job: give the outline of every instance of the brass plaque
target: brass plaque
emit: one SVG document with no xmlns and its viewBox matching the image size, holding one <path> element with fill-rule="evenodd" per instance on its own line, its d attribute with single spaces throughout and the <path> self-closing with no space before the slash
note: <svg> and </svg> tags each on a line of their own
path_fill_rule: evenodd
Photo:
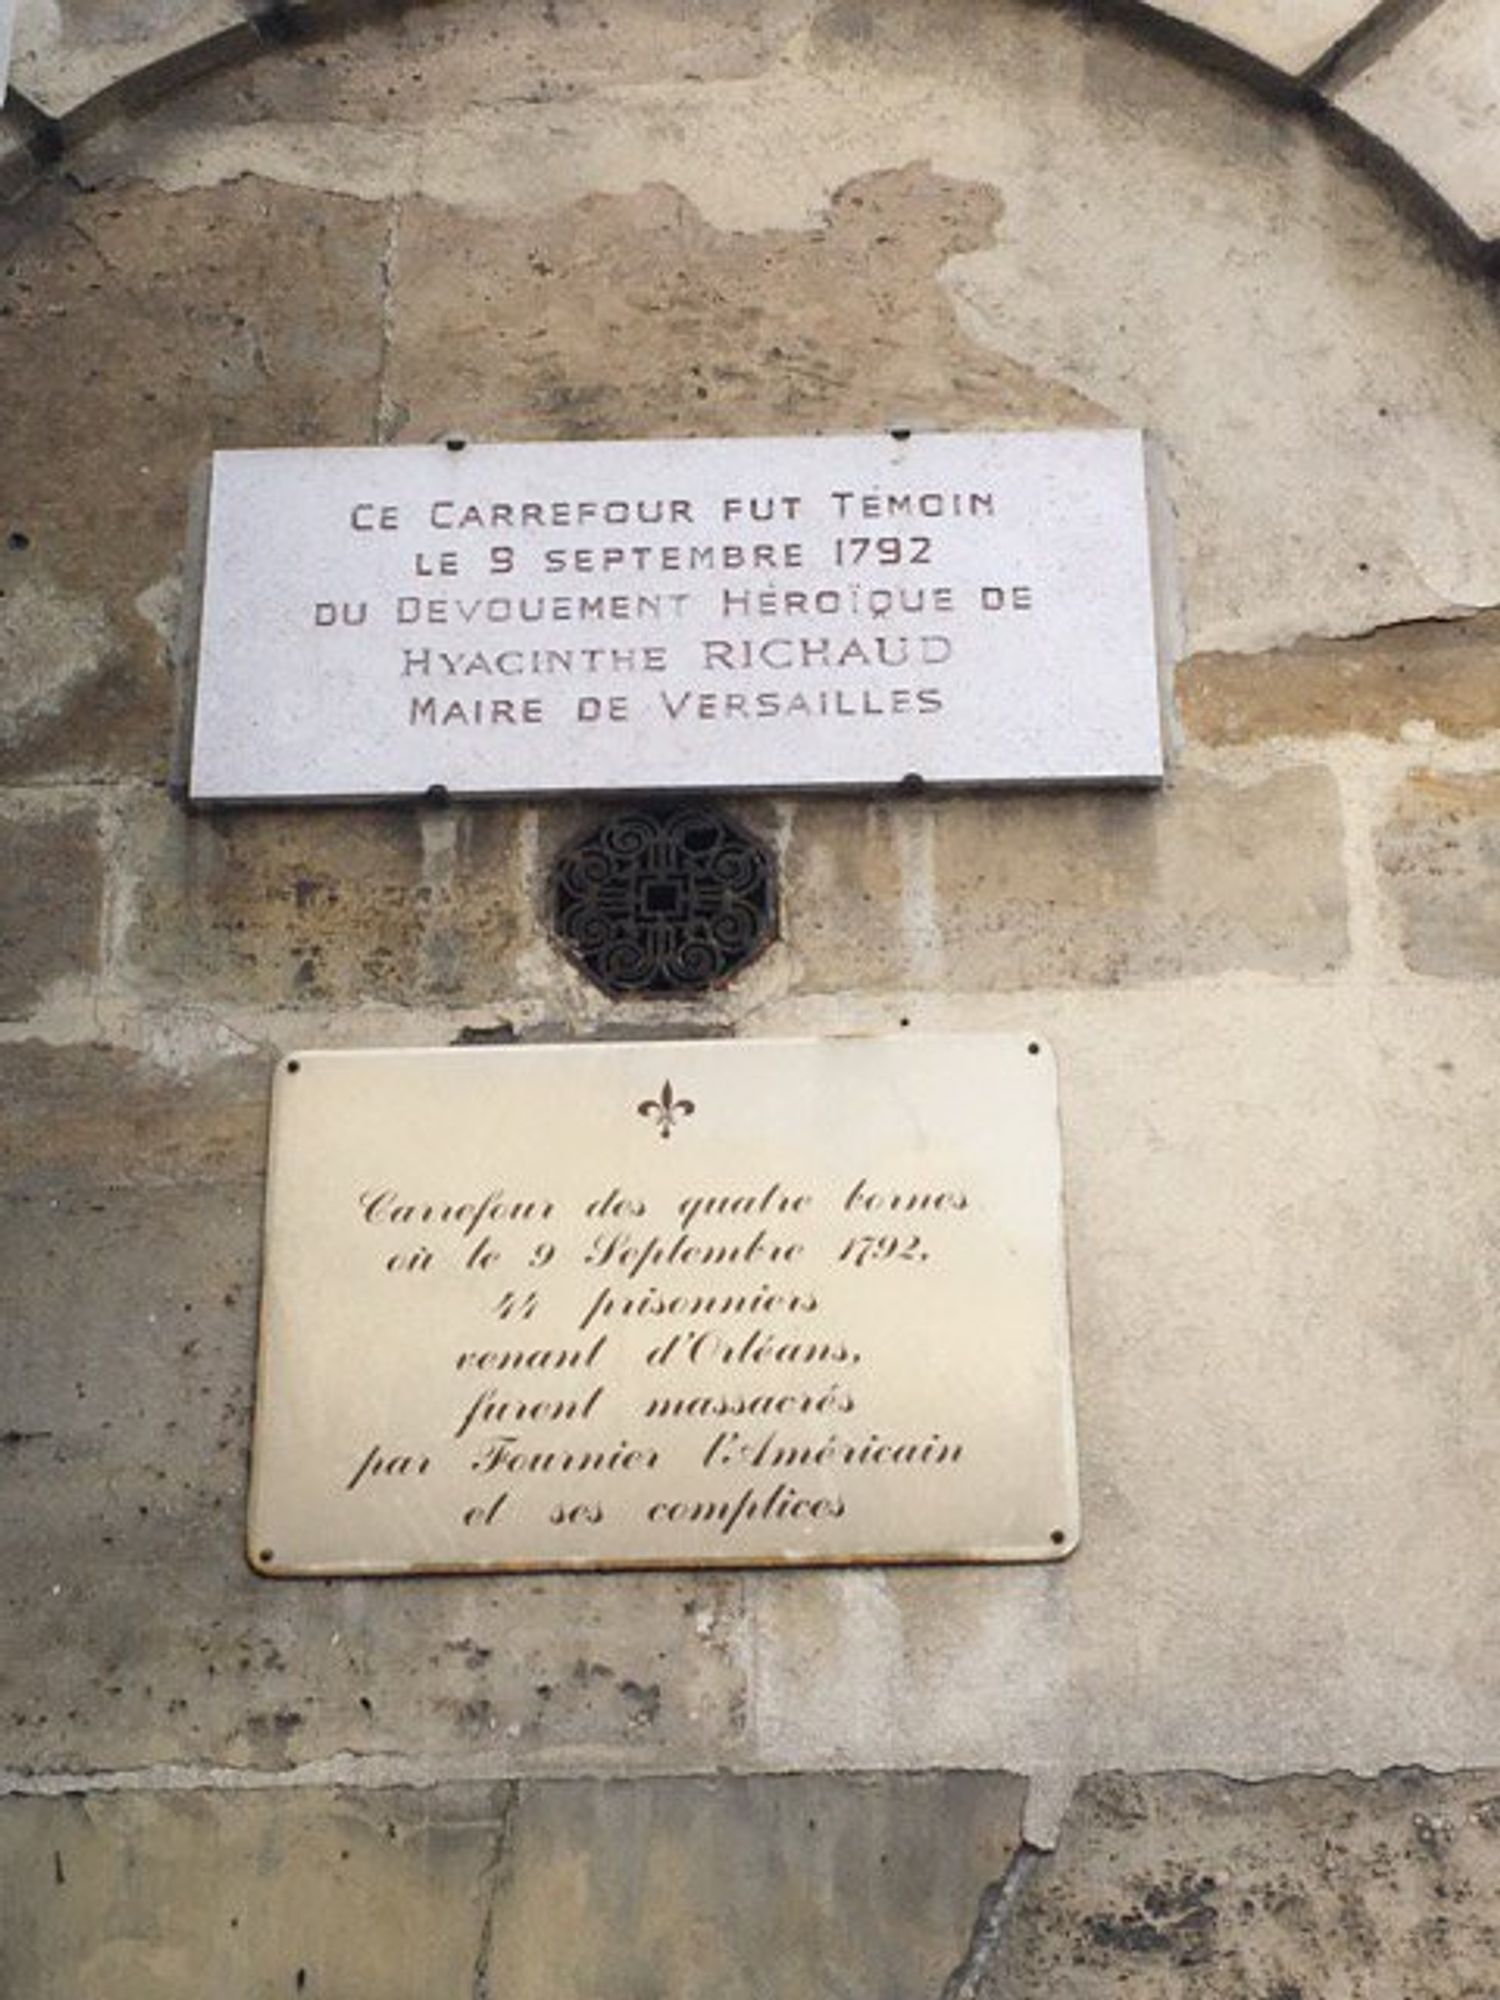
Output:
<svg viewBox="0 0 1500 2000">
<path fill-rule="evenodd" d="M 1055 1066 L 1047 1046 L 1027 1037 L 988 1035 L 299 1054 L 281 1064 L 273 1104 L 249 1547 L 252 1564 L 269 1575 L 743 1564 L 1040 1560 L 1067 1554 L 1078 1535 Z"/>
</svg>

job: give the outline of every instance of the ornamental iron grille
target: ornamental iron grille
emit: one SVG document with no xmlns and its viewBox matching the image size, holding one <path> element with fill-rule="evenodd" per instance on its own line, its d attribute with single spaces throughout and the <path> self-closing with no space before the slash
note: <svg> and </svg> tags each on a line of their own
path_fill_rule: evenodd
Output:
<svg viewBox="0 0 1500 2000">
<path fill-rule="evenodd" d="M 570 958 L 604 991 L 615 996 L 662 996 L 698 992 L 726 981 L 754 959 L 776 933 L 775 865 L 769 851 L 715 806 L 701 803 L 643 802 L 617 812 L 561 852 L 551 875 L 554 934 Z"/>
</svg>

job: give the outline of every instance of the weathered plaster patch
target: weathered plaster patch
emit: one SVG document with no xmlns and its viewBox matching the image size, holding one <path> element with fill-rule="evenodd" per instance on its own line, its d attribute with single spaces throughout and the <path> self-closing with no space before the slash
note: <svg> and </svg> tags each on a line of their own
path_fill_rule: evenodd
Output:
<svg viewBox="0 0 1500 2000">
<path fill-rule="evenodd" d="M 1500 1482 L 1492 1326 L 1497 1023 L 1492 983 L 1451 978 L 1374 984 L 1242 981 L 1101 992 L 808 998 L 765 1012 L 758 1033 L 857 1032 L 907 1013 L 916 1032 L 1044 1025 L 1060 1065 L 1084 1533 L 1069 1562 L 1033 1570 L 888 1570 L 874 1652 L 838 1578 L 750 1579 L 746 1605 L 755 1625 L 757 1751 L 766 1764 L 1003 1766 L 1058 1785 L 1088 1769 L 1219 1769 L 1244 1775 L 1415 1762 L 1451 1769 L 1492 1755 L 1499 1647 L 1488 1522 Z M 1494 795 L 1492 779 L 1464 791 L 1476 814 Z"/>
<path fill-rule="evenodd" d="M 267 56 L 242 92 L 192 92 L 129 136 L 128 168 L 181 188 L 254 171 L 383 198 L 401 189 L 496 222 L 527 216 L 545 233 L 574 208 L 667 185 L 724 237 L 820 231 L 840 188 L 909 162 L 992 195 L 1004 208 L 992 241 L 942 251 L 969 350 L 1073 389 L 1088 407 L 1155 432 L 1174 472 L 1191 648 L 1241 651 L 1500 602 L 1500 488 L 1485 411 L 1500 407 L 1500 354 L 1483 288 L 1441 267 L 1380 191 L 1306 126 L 1109 31 L 1046 9 L 939 7 L 899 0 L 876 11 L 831 7 L 737 74 L 690 78 L 649 59 L 642 24 L 617 26 L 614 81 L 592 55 L 564 50 L 541 89 L 517 96 L 507 85 L 524 49 L 539 63 L 547 43 L 539 18 L 500 64 L 476 44 L 472 78 L 437 123 L 425 117 L 420 71 L 447 10 L 409 15 L 398 38 L 372 29 L 349 41 L 331 111 L 307 80 L 306 57 Z M 698 430 L 734 429 L 737 411 L 714 390 L 686 415 Z M 660 280 L 649 261 L 607 278 L 643 293 Z M 981 422 L 950 399 L 931 421 Z M 620 420 L 637 433 L 664 419 L 635 409 Z M 642 337 L 672 326 L 659 301 Z M 456 262 L 428 282 L 467 284 Z M 590 372 L 608 374 L 624 357 L 601 353 Z"/>
<path fill-rule="evenodd" d="M 631 196 L 594 195 L 556 211 L 497 221 L 418 199 L 403 205 L 387 394 L 405 420 L 396 434 L 420 439 L 452 430 L 493 433 L 500 409 L 508 436 L 555 437 L 876 429 L 899 421 L 974 427 L 1108 421 L 1106 412 L 964 337 L 936 277 L 946 257 L 989 241 L 1001 207 L 992 189 L 949 179 L 915 162 L 845 184 L 816 228 L 742 234 L 715 229 L 676 188 L 652 185 Z"/>
</svg>

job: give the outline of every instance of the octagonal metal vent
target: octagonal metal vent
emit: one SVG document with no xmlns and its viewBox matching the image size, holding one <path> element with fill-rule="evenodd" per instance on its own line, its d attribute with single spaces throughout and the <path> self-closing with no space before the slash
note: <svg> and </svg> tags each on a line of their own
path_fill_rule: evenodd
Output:
<svg viewBox="0 0 1500 2000">
<path fill-rule="evenodd" d="M 636 803 L 613 814 L 563 850 L 553 868 L 550 911 L 555 935 L 568 956 L 604 991 L 616 996 L 668 996 L 699 992 L 725 982 L 754 959 L 776 933 L 775 864 L 770 851 L 714 805 L 667 801 Z"/>
</svg>

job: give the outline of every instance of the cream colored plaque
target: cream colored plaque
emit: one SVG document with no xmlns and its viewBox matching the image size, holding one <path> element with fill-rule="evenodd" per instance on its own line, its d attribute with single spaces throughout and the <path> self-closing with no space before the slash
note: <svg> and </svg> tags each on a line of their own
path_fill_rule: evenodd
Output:
<svg viewBox="0 0 1500 2000">
<path fill-rule="evenodd" d="M 1040 1041 L 992 1036 L 303 1054 L 283 1062 L 274 1094 L 249 1542 L 252 1563 L 270 1575 L 717 1564 L 1040 1560 L 1068 1553 L 1078 1533 L 1054 1059 Z"/>
</svg>

